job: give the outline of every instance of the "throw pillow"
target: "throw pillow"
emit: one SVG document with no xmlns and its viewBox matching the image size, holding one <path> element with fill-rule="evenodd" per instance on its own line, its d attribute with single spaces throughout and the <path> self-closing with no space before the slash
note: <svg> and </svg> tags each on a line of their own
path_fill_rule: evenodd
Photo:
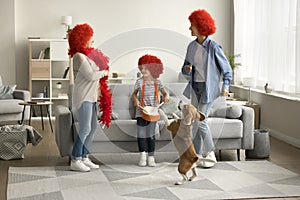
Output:
<svg viewBox="0 0 300 200">
<path fill-rule="evenodd" d="M 13 99 L 13 93 L 16 87 L 16 85 L 0 85 L 0 99 Z"/>
<path fill-rule="evenodd" d="M 215 110 L 212 117 L 217 117 L 226 118 L 235 119 L 239 118 L 242 114 L 242 110 L 241 106 L 237 105 L 228 105 L 228 106 L 220 108 Z"/>
<path fill-rule="evenodd" d="M 178 109 L 178 105 L 181 100 L 182 99 L 179 99 L 173 96 L 170 96 L 169 102 L 165 103 L 160 107 L 162 111 L 166 114 L 169 119 L 172 118 L 174 118 L 172 114 L 174 113 L 178 115 L 180 115 L 180 110 Z"/>
<path fill-rule="evenodd" d="M 241 106 L 237 105 L 229 105 L 231 106 L 227 106 L 226 113 L 226 117 L 229 118 L 234 119 L 239 118 L 242 114 L 242 110 Z"/>
</svg>

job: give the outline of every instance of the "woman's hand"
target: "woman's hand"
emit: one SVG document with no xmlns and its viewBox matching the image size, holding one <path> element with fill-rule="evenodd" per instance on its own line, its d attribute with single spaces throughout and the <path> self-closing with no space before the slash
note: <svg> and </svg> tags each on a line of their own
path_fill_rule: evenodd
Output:
<svg viewBox="0 0 300 200">
<path fill-rule="evenodd" d="M 192 64 L 190 64 L 186 66 L 186 70 L 189 74 L 192 70 Z"/>
<path fill-rule="evenodd" d="M 224 89 L 221 94 L 223 96 L 228 97 L 229 91 L 226 89 Z"/>
<path fill-rule="evenodd" d="M 107 70 L 103 70 L 104 76 L 108 76 L 109 75 L 109 71 Z"/>
</svg>

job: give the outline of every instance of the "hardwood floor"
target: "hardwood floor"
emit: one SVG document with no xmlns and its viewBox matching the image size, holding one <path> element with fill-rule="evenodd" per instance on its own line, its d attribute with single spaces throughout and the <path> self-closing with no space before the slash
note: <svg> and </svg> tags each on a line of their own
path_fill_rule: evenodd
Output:
<svg viewBox="0 0 300 200">
<path fill-rule="evenodd" d="M 36 146 L 32 146 L 31 144 L 28 144 L 25 151 L 25 158 L 18 160 L 12 160 L 8 161 L 0 160 L 0 200 L 6 200 L 7 178 L 8 168 L 11 166 L 19 167 L 24 166 L 65 166 L 69 164 L 69 159 L 66 157 L 62 158 L 59 156 L 57 147 L 55 141 L 55 134 L 51 132 L 50 126 L 47 120 L 44 121 L 45 125 L 45 129 L 43 132 L 41 126 L 41 121 L 37 120 L 33 120 L 31 125 L 37 129 L 43 137 L 42 141 Z M 300 174 L 300 149 L 294 147 L 285 143 L 274 138 L 270 137 L 270 144 L 271 144 L 269 161 L 294 172 Z M 229 151 L 222 151 L 222 160 L 224 161 L 237 160 L 236 151 L 227 150 Z M 245 158 L 244 151 L 241 151 L 241 160 L 251 160 Z M 278 199 L 288 199 L 290 200 L 295 199 L 300 200 L 300 197 L 296 198 L 275 198 Z M 53 120 L 53 127 L 55 127 L 55 123 Z M 2 122 L 0 125 L 4 125 Z"/>
</svg>

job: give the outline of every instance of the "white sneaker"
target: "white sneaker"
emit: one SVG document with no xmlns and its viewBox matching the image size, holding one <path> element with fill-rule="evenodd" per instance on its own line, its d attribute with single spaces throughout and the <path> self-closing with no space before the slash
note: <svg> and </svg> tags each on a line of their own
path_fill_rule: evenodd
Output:
<svg viewBox="0 0 300 200">
<path fill-rule="evenodd" d="M 209 152 L 207 156 L 205 158 L 206 161 L 203 161 L 203 167 L 206 168 L 210 168 L 214 166 L 217 162 L 214 151 L 210 151 L 212 152 Z"/>
<path fill-rule="evenodd" d="M 75 171 L 84 172 L 88 172 L 90 171 L 90 167 L 89 167 L 84 164 L 83 163 L 81 160 L 71 160 L 70 169 L 70 170 Z"/>
<path fill-rule="evenodd" d="M 148 166 L 151 167 L 155 167 L 156 165 L 154 156 L 148 156 Z"/>
<path fill-rule="evenodd" d="M 144 167 L 142 166 L 146 166 L 147 163 L 146 162 L 147 157 L 146 159 L 146 153 L 144 152 L 140 152 L 140 159 L 138 165 Z"/>
<path fill-rule="evenodd" d="M 203 167 L 203 159 L 204 159 L 202 155 L 198 155 L 199 160 L 198 161 L 198 165 L 202 167 Z"/>
<path fill-rule="evenodd" d="M 98 169 L 99 167 L 99 165 L 95 164 L 88 158 L 83 158 L 82 161 L 82 163 L 91 169 Z"/>
</svg>

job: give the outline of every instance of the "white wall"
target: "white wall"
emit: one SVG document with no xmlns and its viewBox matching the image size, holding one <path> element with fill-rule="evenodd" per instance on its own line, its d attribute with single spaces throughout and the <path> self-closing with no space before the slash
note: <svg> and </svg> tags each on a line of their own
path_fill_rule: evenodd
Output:
<svg viewBox="0 0 300 200">
<path fill-rule="evenodd" d="M 16 73 L 16 81 L 20 87 L 28 88 L 28 55 L 27 38 L 30 36 L 38 36 L 44 38 L 61 38 L 65 36 L 65 27 L 60 24 L 61 16 L 70 15 L 73 17 L 73 24 L 84 23 L 89 23 L 94 29 L 95 33 L 94 37 L 95 43 L 94 47 L 99 47 L 107 55 L 111 58 L 111 71 L 131 73 L 137 69 L 137 60 L 140 55 L 146 52 L 154 53 L 161 58 L 166 67 L 165 73 L 161 80 L 168 82 L 173 78 L 168 77 L 164 77 L 169 73 L 173 75 L 180 70 L 185 52 L 187 43 L 193 38 L 190 36 L 188 16 L 194 10 L 201 8 L 207 9 L 215 19 L 217 27 L 217 31 L 212 38 L 221 44 L 225 50 L 230 50 L 231 44 L 231 0 L 190 0 L 186 1 L 178 0 L 128 0 L 124 1 L 118 0 L 90 0 L 86 1 L 78 0 L 53 0 L 49 1 L 43 0 L 15 0 L 15 25 L 16 63 L 15 67 Z M 129 37 L 125 37 L 117 44 L 110 39 L 120 39 L 129 32 Z M 138 35 L 140 30 L 144 30 L 143 35 Z M 164 36 L 157 34 L 161 31 Z M 174 47 L 174 49 L 166 49 L 166 48 Z M 0 59 L 7 59 L 4 57 L 0 57 Z M 2 0 L 0 4 L 2 6 Z"/>
<path fill-rule="evenodd" d="M 14 13 L 14 1 L 8 0 L 1 0 L 0 5 L 0 25 L 1 29 L 0 34 L 0 61 L 1 59 L 0 66 L 0 74 L 5 84 L 12 84 L 16 83 L 15 70 L 15 35 L 15 31 L 14 20 L 15 22 Z"/>
</svg>

